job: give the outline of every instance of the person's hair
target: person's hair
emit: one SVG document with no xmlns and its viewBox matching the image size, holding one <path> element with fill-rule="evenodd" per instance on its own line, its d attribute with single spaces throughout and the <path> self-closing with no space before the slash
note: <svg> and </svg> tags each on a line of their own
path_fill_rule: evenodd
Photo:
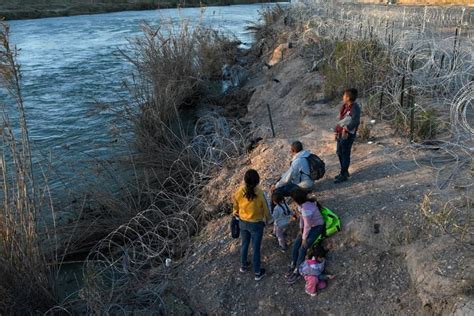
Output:
<svg viewBox="0 0 474 316">
<path fill-rule="evenodd" d="M 292 190 L 291 195 L 292 199 L 299 205 L 301 205 L 310 200 L 308 200 L 306 191 L 303 190 L 299 188 L 295 188 L 297 189 Z"/>
<path fill-rule="evenodd" d="M 358 90 L 354 88 L 351 88 L 344 90 L 344 94 L 348 94 L 346 95 L 348 96 L 350 101 L 354 102 L 357 99 L 358 95 Z"/>
<path fill-rule="evenodd" d="M 316 254 L 316 253 L 313 247 L 311 247 L 307 250 L 306 257 L 307 259 L 311 259 L 314 255 L 315 258 Z"/>
<path fill-rule="evenodd" d="M 248 200 L 252 200 L 257 196 L 255 190 L 260 181 L 260 179 L 259 175 L 257 171 L 253 169 L 249 169 L 245 174 L 244 177 L 245 187 L 245 191 L 244 195 Z"/>
<path fill-rule="evenodd" d="M 284 199 L 284 195 L 282 193 L 278 192 L 273 192 L 272 197 L 272 201 L 278 204 L 282 202 Z"/>
<path fill-rule="evenodd" d="M 327 250 L 320 244 L 319 244 L 313 248 L 313 256 L 315 256 L 317 258 L 325 258 L 327 254 Z"/>
<path fill-rule="evenodd" d="M 291 145 L 292 150 L 297 153 L 303 150 L 303 144 L 299 141 L 294 141 Z"/>
</svg>

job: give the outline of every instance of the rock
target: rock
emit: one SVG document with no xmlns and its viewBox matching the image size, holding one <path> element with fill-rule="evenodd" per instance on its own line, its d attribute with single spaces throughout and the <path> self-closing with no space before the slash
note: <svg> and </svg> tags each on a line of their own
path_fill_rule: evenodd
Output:
<svg viewBox="0 0 474 316">
<path fill-rule="evenodd" d="M 285 43 L 277 46 L 273 51 L 272 55 L 270 59 L 267 63 L 267 65 L 271 67 L 277 64 L 283 60 L 284 53 L 288 51 L 292 47 L 291 43 Z"/>
</svg>

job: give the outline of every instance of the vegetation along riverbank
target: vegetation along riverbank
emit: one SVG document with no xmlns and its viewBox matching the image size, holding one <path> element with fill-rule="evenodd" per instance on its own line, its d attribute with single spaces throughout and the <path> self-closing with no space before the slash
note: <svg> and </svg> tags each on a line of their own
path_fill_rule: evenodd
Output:
<svg viewBox="0 0 474 316">
<path fill-rule="evenodd" d="M 212 0 L 204 1 L 192 0 L 188 1 L 172 0 L 95 0 L 54 0 L 50 1 L 34 0 L 3 0 L 0 4 L 0 17 L 7 20 L 22 19 L 29 19 L 49 17 L 70 16 L 88 14 L 105 13 L 134 10 L 151 10 L 169 8 L 200 7 L 209 6 L 260 3 L 269 1 L 255 0 Z"/>
</svg>

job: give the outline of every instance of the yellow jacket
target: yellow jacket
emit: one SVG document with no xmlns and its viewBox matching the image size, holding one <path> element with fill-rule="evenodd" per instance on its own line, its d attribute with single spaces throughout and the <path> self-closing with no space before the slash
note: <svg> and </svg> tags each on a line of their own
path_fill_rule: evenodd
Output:
<svg viewBox="0 0 474 316">
<path fill-rule="evenodd" d="M 263 191 L 259 187 L 255 188 L 256 197 L 250 201 L 245 197 L 245 186 L 241 186 L 234 195 L 233 208 L 233 214 L 239 216 L 241 220 L 252 222 L 256 222 L 267 221 L 270 219 L 270 215 L 266 199 L 265 199 Z"/>
</svg>

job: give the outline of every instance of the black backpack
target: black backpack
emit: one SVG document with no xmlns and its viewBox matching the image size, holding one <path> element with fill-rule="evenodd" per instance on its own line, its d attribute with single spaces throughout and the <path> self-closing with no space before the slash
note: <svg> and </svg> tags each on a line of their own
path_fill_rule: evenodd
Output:
<svg viewBox="0 0 474 316">
<path fill-rule="evenodd" d="M 231 235 L 233 239 L 239 238 L 240 234 L 239 220 L 234 216 L 232 216 L 231 219 L 230 227 L 231 229 Z"/>
<path fill-rule="evenodd" d="M 325 164 L 323 160 L 319 157 L 316 155 L 311 153 L 308 157 L 305 158 L 307 159 L 309 166 L 310 172 L 311 173 L 307 175 L 313 180 L 317 180 L 322 179 L 325 173 Z"/>
</svg>

